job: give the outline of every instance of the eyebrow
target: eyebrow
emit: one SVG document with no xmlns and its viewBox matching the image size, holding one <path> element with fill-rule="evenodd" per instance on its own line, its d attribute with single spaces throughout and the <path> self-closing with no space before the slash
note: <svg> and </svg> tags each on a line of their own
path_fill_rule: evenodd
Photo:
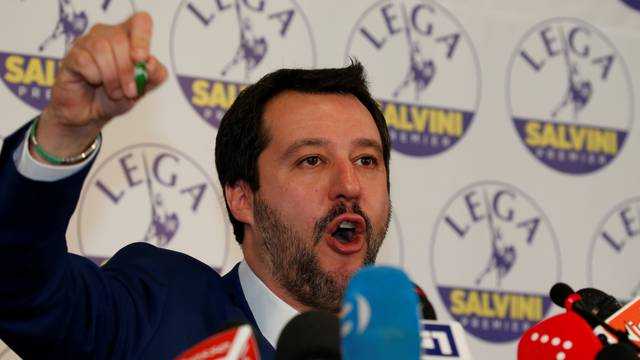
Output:
<svg viewBox="0 0 640 360">
<path fill-rule="evenodd" d="M 326 139 L 320 138 L 305 138 L 296 141 L 288 147 L 284 153 L 283 157 L 287 158 L 294 154 L 298 149 L 309 146 L 315 147 L 319 147 L 327 144 L 330 142 Z"/>
<path fill-rule="evenodd" d="M 305 138 L 296 141 L 288 147 L 284 153 L 283 157 L 289 157 L 301 148 L 310 146 L 313 147 L 320 147 L 329 144 L 329 140 L 322 138 Z M 358 138 L 354 140 L 353 139 L 352 144 L 358 147 L 371 148 L 376 151 L 381 157 L 383 153 L 381 144 L 377 141 L 373 139 L 369 138 Z"/>
<path fill-rule="evenodd" d="M 369 138 L 358 138 L 351 142 L 359 147 L 371 148 L 375 150 L 378 154 L 378 155 L 382 156 L 383 152 L 383 150 L 381 144 L 377 141 L 373 139 Z"/>
</svg>

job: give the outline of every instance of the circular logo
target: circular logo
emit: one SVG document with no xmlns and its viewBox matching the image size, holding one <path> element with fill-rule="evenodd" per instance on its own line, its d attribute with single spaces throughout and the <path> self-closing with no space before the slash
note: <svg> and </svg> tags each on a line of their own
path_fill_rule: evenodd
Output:
<svg viewBox="0 0 640 360">
<path fill-rule="evenodd" d="M 403 267 L 404 263 L 404 241 L 400 224 L 395 213 L 392 212 L 391 220 L 389 226 L 384 242 L 379 251 L 376 263 L 378 265 L 385 264 L 399 267 Z"/>
<path fill-rule="evenodd" d="M 625 201 L 609 211 L 597 228 L 589 252 L 589 259 L 587 272 L 591 286 L 602 288 L 624 302 L 632 300 L 640 295 L 640 271 L 637 265 L 637 256 L 640 252 L 640 196 Z M 611 281 L 617 278 L 621 281 Z"/>
<path fill-rule="evenodd" d="M 386 119 L 394 149 L 408 155 L 419 156 L 431 156 L 451 148 L 467 131 L 478 108 L 480 92 L 480 72 L 476 54 L 469 37 L 458 21 L 448 12 L 434 1 L 416 0 L 390 1 L 384 0 L 375 3 L 359 18 L 350 35 L 345 56 L 358 58 L 365 66 L 371 80 L 371 90 L 380 104 Z"/>
<path fill-rule="evenodd" d="M 36 1 L 24 0 L 26 1 L 12 1 L 11 6 L 6 6 L 0 15 L 0 29 L 5 34 L 20 34 L 20 36 L 5 36 L 0 50 L 0 77 L 10 91 L 25 103 L 38 110 L 42 110 L 50 99 L 52 86 L 57 75 L 61 59 L 70 48 L 74 40 L 87 31 L 94 23 L 116 23 L 122 21 L 134 11 L 129 0 L 120 0 L 81 1 L 77 0 Z"/>
<path fill-rule="evenodd" d="M 622 0 L 625 4 L 634 9 L 640 11 L 640 0 Z"/>
<path fill-rule="evenodd" d="M 570 174 L 585 174 L 599 170 L 611 162 L 622 149 L 633 118 L 632 89 L 628 71 L 623 59 L 611 42 L 597 29 L 581 20 L 568 18 L 554 18 L 538 24 L 527 33 L 515 49 L 508 71 L 507 94 L 512 119 L 519 136 L 532 154 L 544 164 L 558 171 Z"/>
<path fill-rule="evenodd" d="M 225 265 L 229 244 L 233 237 L 226 221 L 227 214 L 223 198 L 201 167 L 184 154 L 167 146 L 155 144 L 140 144 L 125 148 L 112 155 L 97 168 L 85 186 L 79 207 L 78 224 L 78 236 L 81 253 L 100 265 L 119 249 L 131 242 L 142 241 L 161 247 L 186 253 L 208 264 L 219 272 Z"/>
<path fill-rule="evenodd" d="M 171 47 L 173 68 L 185 97 L 199 115 L 207 122 L 217 128 L 222 117 L 242 89 L 265 74 L 281 67 L 315 67 L 315 46 L 310 27 L 302 10 L 294 0 L 237 0 L 197 1 L 191 0 L 182 2 L 175 15 L 172 31 Z M 199 46 L 194 46 L 195 41 L 199 42 Z"/>
<path fill-rule="evenodd" d="M 432 237 L 431 260 L 432 272 L 440 297 L 449 313 L 457 321 L 470 333 L 479 338 L 491 342 L 506 342 L 515 340 L 533 324 L 543 319 L 550 307 L 550 300 L 547 295 L 549 286 L 560 279 L 560 255 L 556 238 L 550 223 L 542 211 L 531 198 L 513 186 L 495 181 L 485 181 L 472 184 L 459 191 L 448 202 L 437 220 Z M 543 266 L 540 259 L 545 259 Z"/>
</svg>

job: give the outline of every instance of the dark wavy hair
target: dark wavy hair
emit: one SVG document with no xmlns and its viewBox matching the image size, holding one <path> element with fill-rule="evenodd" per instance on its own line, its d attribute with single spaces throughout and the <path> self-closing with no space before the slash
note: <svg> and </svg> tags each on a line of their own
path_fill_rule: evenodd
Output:
<svg viewBox="0 0 640 360">
<path fill-rule="evenodd" d="M 343 68 L 313 69 L 281 69 L 266 75 L 257 82 L 243 90 L 221 120 L 216 139 L 215 154 L 216 169 L 223 192 L 226 185 L 234 185 L 240 180 L 245 181 L 255 193 L 260 186 L 257 164 L 258 157 L 271 141 L 263 123 L 263 111 L 268 101 L 284 91 L 294 91 L 312 94 L 350 94 L 356 97 L 367 109 L 372 116 L 381 138 L 384 162 L 387 172 L 387 185 L 389 189 L 389 175 L 390 141 L 385 119 L 378 105 L 369 92 L 363 66 L 357 61 L 353 61 L 350 65 Z M 234 218 L 227 203 L 227 209 L 236 240 L 241 244 L 244 237 L 244 224 Z"/>
</svg>

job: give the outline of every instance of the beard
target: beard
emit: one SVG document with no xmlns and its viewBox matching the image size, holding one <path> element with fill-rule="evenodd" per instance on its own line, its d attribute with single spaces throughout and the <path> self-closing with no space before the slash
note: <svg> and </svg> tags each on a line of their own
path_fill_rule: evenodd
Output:
<svg viewBox="0 0 640 360">
<path fill-rule="evenodd" d="M 312 308 L 335 312 L 339 311 L 347 284 L 352 274 L 348 270 L 326 271 L 321 268 L 319 259 L 313 248 L 319 244 L 329 225 L 336 218 L 350 210 L 344 202 L 337 205 L 315 223 L 312 241 L 308 241 L 291 226 L 282 221 L 282 217 L 257 195 L 255 198 L 254 211 L 256 229 L 263 239 L 262 255 L 270 266 L 271 274 L 277 282 L 299 302 Z M 384 223 L 375 231 L 368 217 L 355 201 L 351 207 L 350 211 L 361 216 L 365 219 L 365 236 L 366 249 L 363 265 L 370 265 L 374 263 L 387 231 L 390 219 L 391 205 Z"/>
</svg>

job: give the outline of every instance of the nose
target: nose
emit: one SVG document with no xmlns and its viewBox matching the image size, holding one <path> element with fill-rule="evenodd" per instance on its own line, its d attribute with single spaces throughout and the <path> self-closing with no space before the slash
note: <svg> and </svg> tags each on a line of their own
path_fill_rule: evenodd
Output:
<svg viewBox="0 0 640 360">
<path fill-rule="evenodd" d="M 332 173 L 330 194 L 331 200 L 353 200 L 359 198 L 361 190 L 361 184 L 355 166 L 351 161 L 345 160 L 346 161 L 341 161 L 334 164 Z"/>
</svg>

